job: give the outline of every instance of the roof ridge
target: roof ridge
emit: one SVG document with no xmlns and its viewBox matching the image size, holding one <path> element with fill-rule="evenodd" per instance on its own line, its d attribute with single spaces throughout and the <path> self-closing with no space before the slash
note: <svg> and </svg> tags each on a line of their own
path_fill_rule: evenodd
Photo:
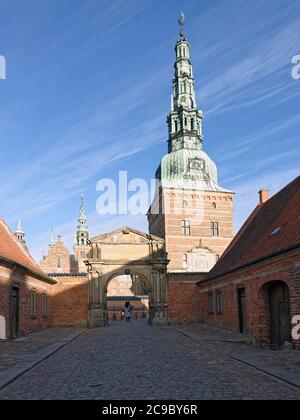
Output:
<svg viewBox="0 0 300 420">
<path fill-rule="evenodd" d="M 222 276 L 227 272 L 231 272 L 252 264 L 256 261 L 265 259 L 273 255 L 278 255 L 290 249 L 299 244 L 300 232 L 300 176 L 297 177 L 275 194 L 267 201 L 256 206 L 218 262 L 208 274 L 205 279 L 211 279 Z M 276 233 L 272 235 L 273 230 L 279 227 L 284 227 Z"/>
<path fill-rule="evenodd" d="M 31 253 L 27 252 L 17 239 L 14 234 L 12 230 L 4 220 L 1 217 L 0 222 L 6 230 L 7 232 L 26 258 L 28 258 L 34 265 L 38 271 L 42 274 L 44 274 L 41 268 L 38 264 L 33 258 L 30 254 Z"/>
</svg>

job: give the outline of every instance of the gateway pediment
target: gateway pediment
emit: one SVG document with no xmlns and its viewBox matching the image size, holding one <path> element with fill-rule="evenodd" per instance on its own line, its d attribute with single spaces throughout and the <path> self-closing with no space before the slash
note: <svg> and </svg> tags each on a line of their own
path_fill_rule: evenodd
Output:
<svg viewBox="0 0 300 420">
<path fill-rule="evenodd" d="M 91 240 L 92 243 L 103 244 L 126 244 L 139 245 L 152 243 L 156 242 L 160 244 L 164 243 L 163 239 L 150 235 L 128 227 L 124 227 L 110 233 L 100 235 L 96 237 Z"/>
</svg>

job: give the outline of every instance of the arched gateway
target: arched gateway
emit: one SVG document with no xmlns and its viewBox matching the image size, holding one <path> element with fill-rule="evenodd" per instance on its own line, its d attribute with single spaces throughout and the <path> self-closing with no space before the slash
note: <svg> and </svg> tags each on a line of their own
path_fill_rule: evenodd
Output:
<svg viewBox="0 0 300 420">
<path fill-rule="evenodd" d="M 167 290 L 167 268 L 168 262 L 163 239 L 137 231 L 131 228 L 125 227 L 110 233 L 101 235 L 91 239 L 91 249 L 86 263 L 88 267 L 89 285 L 89 324 L 90 328 L 94 328 L 107 326 L 107 288 L 111 280 L 115 277 L 121 275 L 133 275 L 143 277 L 149 286 L 150 314 L 150 321 L 151 325 L 168 325 L 166 296 Z"/>
</svg>

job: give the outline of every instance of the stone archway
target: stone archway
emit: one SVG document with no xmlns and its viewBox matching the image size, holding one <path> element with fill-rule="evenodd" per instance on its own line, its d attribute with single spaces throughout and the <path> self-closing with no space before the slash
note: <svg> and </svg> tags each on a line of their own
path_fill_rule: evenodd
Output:
<svg viewBox="0 0 300 420">
<path fill-rule="evenodd" d="M 133 305 L 132 318 L 135 319 L 143 319 L 150 322 L 150 306 L 153 301 L 153 293 L 150 280 L 138 272 L 126 269 L 111 276 L 108 280 L 105 287 L 105 300 L 107 304 L 108 322 L 111 321 L 124 319 L 124 312 L 124 307 L 125 301 L 129 301 Z"/>
<path fill-rule="evenodd" d="M 168 262 L 163 239 L 137 231 L 131 228 L 125 227 L 110 233 L 99 236 L 91 240 L 91 249 L 86 263 L 88 267 L 89 285 L 89 324 L 90 328 L 104 327 L 107 326 L 107 287 L 112 278 L 125 274 L 139 275 L 145 279 L 149 285 L 150 309 L 150 325 L 168 325 L 167 306 L 167 268 Z"/>
</svg>

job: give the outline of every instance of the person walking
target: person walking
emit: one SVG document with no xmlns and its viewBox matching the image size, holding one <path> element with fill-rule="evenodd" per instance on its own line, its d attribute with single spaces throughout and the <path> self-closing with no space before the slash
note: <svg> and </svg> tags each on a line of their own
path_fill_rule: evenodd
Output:
<svg viewBox="0 0 300 420">
<path fill-rule="evenodd" d="M 128 300 L 125 304 L 125 318 L 127 322 L 130 322 L 132 314 L 132 310 L 133 308 Z"/>
</svg>

